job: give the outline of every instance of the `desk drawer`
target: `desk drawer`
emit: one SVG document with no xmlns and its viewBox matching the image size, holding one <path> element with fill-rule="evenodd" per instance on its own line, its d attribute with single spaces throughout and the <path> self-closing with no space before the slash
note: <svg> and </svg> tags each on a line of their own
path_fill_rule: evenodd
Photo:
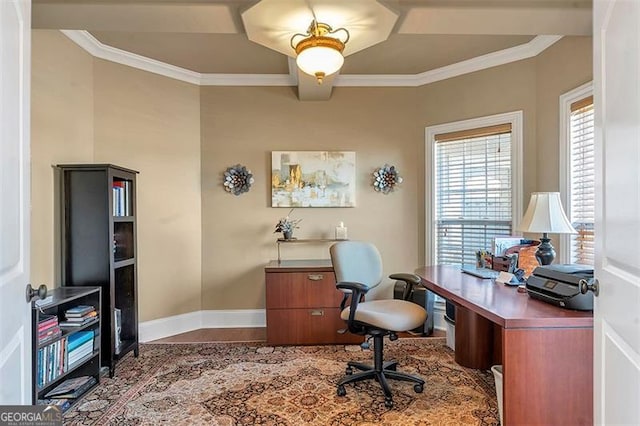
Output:
<svg viewBox="0 0 640 426">
<path fill-rule="evenodd" d="M 311 308 L 309 309 L 268 309 L 266 313 L 267 317 L 267 343 L 274 345 L 296 344 L 300 345 L 319 344 L 358 344 L 363 341 L 363 337 L 349 333 L 340 334 L 336 331 L 346 327 L 346 323 L 340 318 L 340 308 Z"/>
<path fill-rule="evenodd" d="M 338 308 L 342 299 L 342 293 L 335 288 L 335 278 L 333 272 L 322 272 L 311 271 L 307 272 L 296 272 L 266 273 L 266 309 L 285 308 Z"/>
</svg>

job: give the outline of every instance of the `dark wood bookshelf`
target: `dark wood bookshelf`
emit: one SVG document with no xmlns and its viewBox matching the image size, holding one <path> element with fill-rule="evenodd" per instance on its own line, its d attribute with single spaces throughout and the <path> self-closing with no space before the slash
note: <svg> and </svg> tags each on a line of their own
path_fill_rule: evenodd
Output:
<svg viewBox="0 0 640 426">
<path fill-rule="evenodd" d="M 101 322 L 102 314 L 101 287 L 84 287 L 80 288 L 60 287 L 48 291 L 45 305 L 39 301 L 32 302 L 32 346 L 33 350 L 32 361 L 32 403 L 35 404 L 44 399 L 46 394 L 54 388 L 67 380 L 83 376 L 90 376 L 96 379 L 96 383 L 85 391 L 78 398 L 70 399 L 68 408 L 79 400 L 82 396 L 99 384 L 100 378 Z M 95 308 L 97 315 L 94 320 L 77 327 L 60 327 L 62 331 L 60 335 L 40 341 L 39 336 L 39 324 L 43 318 L 51 316 L 57 317 L 58 324 L 66 319 L 65 312 L 69 309 L 81 305 L 89 305 Z M 72 366 L 68 366 L 67 339 L 76 333 L 85 331 L 93 331 L 93 351 L 77 361 Z M 39 351 L 46 351 L 49 346 L 58 344 L 59 349 L 55 356 L 56 363 L 52 361 L 49 368 L 56 368 L 58 375 L 50 379 L 42 377 L 48 369 L 44 365 L 44 355 L 40 358 Z"/>
<path fill-rule="evenodd" d="M 117 362 L 131 351 L 137 358 L 139 350 L 138 328 L 136 216 L 136 171 L 109 164 L 62 164 L 57 166 L 60 173 L 61 214 L 62 222 L 61 236 L 62 246 L 62 275 L 63 287 L 99 286 L 103 289 L 102 307 L 105 316 L 102 322 L 102 338 L 101 365 L 108 367 L 110 376 L 114 377 Z M 120 328 L 116 327 L 116 310 L 120 312 Z M 118 339 L 122 342 L 117 352 L 116 345 Z"/>
</svg>

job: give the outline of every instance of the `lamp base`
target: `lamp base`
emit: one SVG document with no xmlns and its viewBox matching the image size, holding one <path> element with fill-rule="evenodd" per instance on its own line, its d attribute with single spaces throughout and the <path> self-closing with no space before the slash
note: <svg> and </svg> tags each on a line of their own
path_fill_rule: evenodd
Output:
<svg viewBox="0 0 640 426">
<path fill-rule="evenodd" d="M 547 238 L 546 234 L 540 239 L 542 243 L 538 247 L 537 251 L 535 252 L 535 256 L 538 261 L 540 265 L 548 265 L 552 263 L 555 258 L 556 253 L 551 243 L 549 238 Z"/>
</svg>

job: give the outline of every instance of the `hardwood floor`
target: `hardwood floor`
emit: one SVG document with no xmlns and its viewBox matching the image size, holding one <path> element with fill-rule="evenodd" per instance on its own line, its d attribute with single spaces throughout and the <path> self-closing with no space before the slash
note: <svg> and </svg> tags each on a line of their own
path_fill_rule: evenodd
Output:
<svg viewBox="0 0 640 426">
<path fill-rule="evenodd" d="M 266 341 L 266 328 L 205 328 L 184 333 L 153 341 L 147 343 L 194 343 L 217 342 L 245 342 Z M 432 337 L 445 337 L 446 334 L 444 330 L 434 330 Z M 419 337 L 408 333 L 400 333 L 398 337 Z"/>
<path fill-rule="evenodd" d="M 243 342 L 266 341 L 266 328 L 207 328 L 195 330 L 188 332 L 153 341 L 148 343 L 193 343 L 216 342 Z"/>
</svg>

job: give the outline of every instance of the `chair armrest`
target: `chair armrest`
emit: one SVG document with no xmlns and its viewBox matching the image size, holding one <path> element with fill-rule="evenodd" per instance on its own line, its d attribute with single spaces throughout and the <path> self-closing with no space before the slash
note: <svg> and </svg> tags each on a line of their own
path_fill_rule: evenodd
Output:
<svg viewBox="0 0 640 426">
<path fill-rule="evenodd" d="M 341 290 L 350 290 L 353 292 L 359 292 L 365 295 L 368 290 L 368 287 L 360 283 L 356 282 L 346 282 L 342 281 L 344 282 L 338 282 L 335 287 Z"/>
<path fill-rule="evenodd" d="M 411 282 L 415 285 L 420 284 L 421 280 L 419 276 L 415 274 L 403 273 L 397 273 L 390 275 L 389 278 L 403 281 L 407 282 Z"/>
<path fill-rule="evenodd" d="M 351 298 L 350 302 L 349 315 L 347 322 L 348 329 L 353 333 L 358 334 L 362 334 L 363 330 L 362 326 L 357 326 L 355 322 L 355 315 L 358 305 L 368 290 L 368 287 L 358 282 L 336 282 L 336 288 L 346 293 L 345 294 L 341 304 L 341 310 L 345 308 L 346 303 L 349 293 L 344 290 L 350 291 Z"/>
<path fill-rule="evenodd" d="M 404 281 L 405 282 L 405 286 L 402 299 L 408 301 L 412 293 L 415 285 L 422 283 L 420 277 L 414 274 L 404 273 L 397 273 L 389 276 L 389 278 L 397 280 Z"/>
</svg>

